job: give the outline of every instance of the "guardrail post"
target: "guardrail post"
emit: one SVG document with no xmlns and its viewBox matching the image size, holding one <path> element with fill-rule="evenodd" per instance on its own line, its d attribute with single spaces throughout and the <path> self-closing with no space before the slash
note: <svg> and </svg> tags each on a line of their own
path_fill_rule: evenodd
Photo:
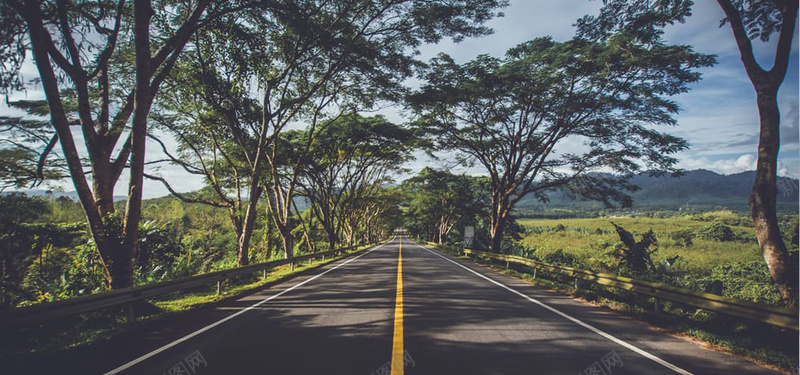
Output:
<svg viewBox="0 0 800 375">
<path fill-rule="evenodd" d="M 534 268 L 533 279 L 535 281 L 537 277 L 537 273 L 538 269 Z"/>
<path fill-rule="evenodd" d="M 658 297 L 654 297 L 654 313 L 659 313 L 660 309 L 660 302 Z"/>
<path fill-rule="evenodd" d="M 578 287 L 578 279 L 576 276 L 574 279 L 574 287 L 577 291 Z"/>
<path fill-rule="evenodd" d="M 267 272 L 265 268 L 262 272 L 262 280 L 266 280 L 266 276 Z"/>
<path fill-rule="evenodd" d="M 126 323 L 129 324 L 134 323 L 136 319 L 135 316 L 134 308 L 132 303 L 125 305 L 125 309 L 124 307 L 125 313 Z"/>
<path fill-rule="evenodd" d="M 221 280 L 218 280 L 217 283 L 216 288 L 217 286 L 217 295 L 221 295 Z"/>
</svg>

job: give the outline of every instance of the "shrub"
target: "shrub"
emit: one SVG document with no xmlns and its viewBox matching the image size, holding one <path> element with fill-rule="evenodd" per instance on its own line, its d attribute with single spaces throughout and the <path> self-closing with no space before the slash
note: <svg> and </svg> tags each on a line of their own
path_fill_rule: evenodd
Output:
<svg viewBox="0 0 800 375">
<path fill-rule="evenodd" d="M 718 222 L 714 222 L 709 225 L 705 226 L 701 228 L 697 231 L 697 235 L 702 238 L 715 241 L 719 241 L 723 242 L 736 240 L 737 238 L 732 229 L 728 226 Z"/>
<path fill-rule="evenodd" d="M 671 237 L 676 243 L 676 244 L 684 248 L 691 247 L 693 244 L 694 232 L 693 234 L 691 230 L 684 230 L 686 229 L 671 233 Z"/>
<path fill-rule="evenodd" d="M 780 304 L 780 295 L 772 280 L 765 262 L 761 261 L 755 261 L 717 266 L 712 271 L 711 278 L 722 281 L 723 285 L 723 296 L 749 301 L 761 303 L 776 304 Z"/>
<path fill-rule="evenodd" d="M 652 261 L 651 254 L 657 251 L 658 243 L 652 228 L 642 236 L 642 240 L 637 242 L 632 234 L 623 228 L 612 222 L 621 240 L 621 245 L 616 247 L 613 254 L 620 259 L 620 265 L 628 268 L 635 273 L 645 273 L 655 271 L 655 266 Z M 649 248 L 653 246 L 653 251 Z"/>
<path fill-rule="evenodd" d="M 563 252 L 563 250 L 559 249 L 552 253 L 548 254 L 543 257 L 543 261 L 550 264 L 568 266 L 573 267 L 577 264 L 575 257 L 571 254 Z"/>
</svg>

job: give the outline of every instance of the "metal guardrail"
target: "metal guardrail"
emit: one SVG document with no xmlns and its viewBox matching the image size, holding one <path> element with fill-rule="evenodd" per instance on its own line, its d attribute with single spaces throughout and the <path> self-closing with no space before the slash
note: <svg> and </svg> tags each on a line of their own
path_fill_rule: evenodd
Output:
<svg viewBox="0 0 800 375">
<path fill-rule="evenodd" d="M 522 257 L 516 256 L 482 252 L 469 249 L 463 249 L 464 254 L 522 264 L 537 269 L 589 281 L 654 297 L 708 310 L 765 323 L 778 327 L 798 331 L 798 311 L 787 308 L 760 304 L 728 298 L 708 293 L 704 293 L 659 283 L 645 281 L 604 273 L 600 273 L 563 266 L 552 265 Z"/>
<path fill-rule="evenodd" d="M 283 265 L 321 257 L 337 255 L 359 247 L 370 248 L 380 243 L 347 247 L 318 253 L 313 253 L 286 259 L 261 263 L 167 281 L 99 293 L 46 303 L 0 311 L 0 327 L 7 326 L 22 326 L 38 324 L 45 321 L 89 312 L 183 290 L 211 284 L 232 277 L 250 274 Z"/>
</svg>

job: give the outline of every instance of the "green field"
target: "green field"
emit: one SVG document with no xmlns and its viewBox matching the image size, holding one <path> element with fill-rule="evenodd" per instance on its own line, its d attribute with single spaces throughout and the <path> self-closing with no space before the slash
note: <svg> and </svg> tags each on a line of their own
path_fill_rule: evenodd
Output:
<svg viewBox="0 0 800 375">
<path fill-rule="evenodd" d="M 652 274 L 652 278 L 674 285 L 703 291 L 716 279 L 724 284 L 723 295 L 757 302 L 779 304 L 779 298 L 770 278 L 759 249 L 754 229 L 746 216 L 729 211 L 716 211 L 702 214 L 688 215 L 663 218 L 643 217 L 611 217 L 568 219 L 538 219 L 518 220 L 526 232 L 515 250 L 518 254 L 554 263 L 558 263 L 601 272 L 620 273 L 619 260 L 613 253 L 620 240 L 612 222 L 631 232 L 638 242 L 644 233 L 652 229 L 657 239 L 657 251 L 652 254 L 652 260 L 657 265 L 665 259 L 678 256 L 678 260 L 664 274 Z M 796 245 L 791 245 L 790 234 L 797 217 L 782 217 L 782 225 L 785 229 L 787 245 L 796 251 Z M 722 226 L 731 228 L 725 241 L 708 234 L 711 227 L 718 228 Z M 690 237 L 690 244 L 680 238 Z"/>
</svg>

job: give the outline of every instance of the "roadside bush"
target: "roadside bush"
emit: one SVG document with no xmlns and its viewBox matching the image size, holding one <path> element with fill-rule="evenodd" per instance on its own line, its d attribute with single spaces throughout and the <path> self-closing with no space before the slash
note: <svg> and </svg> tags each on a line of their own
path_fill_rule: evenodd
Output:
<svg viewBox="0 0 800 375">
<path fill-rule="evenodd" d="M 576 258 L 571 254 L 563 252 L 563 250 L 559 249 L 554 252 L 546 255 L 541 259 L 546 263 L 557 265 L 567 266 L 572 267 L 576 267 L 577 263 Z"/>
<path fill-rule="evenodd" d="M 600 272 L 613 273 L 617 271 L 619 260 L 612 254 L 616 249 L 616 245 L 622 245 L 622 243 L 605 240 L 600 240 L 588 245 L 589 248 L 594 255 L 590 257 L 585 261 L 588 269 L 591 270 Z"/>
<path fill-rule="evenodd" d="M 737 240 L 736 235 L 730 227 L 719 222 L 714 222 L 709 225 L 698 229 L 697 233 L 698 237 L 704 238 L 710 240 L 724 242 L 733 241 Z"/>
<path fill-rule="evenodd" d="M 90 294 L 106 290 L 105 274 L 99 257 L 92 241 L 90 239 L 87 243 L 76 246 L 72 249 L 48 247 L 42 251 L 40 259 L 32 263 L 28 269 L 22 286 L 29 294 L 30 299 L 19 304 L 21 306 Z"/>
<path fill-rule="evenodd" d="M 693 275 L 686 275 L 671 279 L 670 284 L 698 291 L 708 291 L 709 287 L 716 282 L 721 283 L 721 296 L 747 301 L 781 306 L 780 295 L 771 278 L 766 264 L 762 261 L 753 261 L 721 265 L 712 269 L 711 275 L 700 277 Z"/>
<path fill-rule="evenodd" d="M 671 238 L 675 241 L 677 245 L 686 248 L 691 247 L 693 244 L 694 233 L 691 231 L 686 229 L 671 233 Z"/>
<path fill-rule="evenodd" d="M 642 240 L 637 242 L 632 233 L 612 222 L 620 238 L 621 244 L 614 249 L 611 254 L 619 258 L 619 264 L 635 273 L 640 273 L 642 274 L 656 271 L 650 255 L 658 250 L 658 242 L 652 228 L 642 236 Z"/>
</svg>

